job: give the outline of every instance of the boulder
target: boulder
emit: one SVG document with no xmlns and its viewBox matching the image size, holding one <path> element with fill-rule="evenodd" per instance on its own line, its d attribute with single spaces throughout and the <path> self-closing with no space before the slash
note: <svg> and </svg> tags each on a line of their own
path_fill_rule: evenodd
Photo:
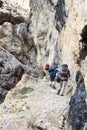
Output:
<svg viewBox="0 0 87 130">
<path fill-rule="evenodd" d="M 4 48 L 0 47 L 0 86 L 2 89 L 9 90 L 15 86 L 17 82 L 21 79 L 21 77 L 25 70 L 23 65 L 11 54 L 6 50 Z"/>
</svg>

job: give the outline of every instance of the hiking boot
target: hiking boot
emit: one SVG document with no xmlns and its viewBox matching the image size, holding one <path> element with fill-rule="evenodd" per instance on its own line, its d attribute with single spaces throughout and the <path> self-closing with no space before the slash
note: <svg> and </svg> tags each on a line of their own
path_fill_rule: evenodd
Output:
<svg viewBox="0 0 87 130">
<path fill-rule="evenodd" d="M 57 89 L 55 88 L 57 87 L 53 86 L 54 89 Z"/>
<path fill-rule="evenodd" d="M 60 96 L 64 96 L 64 94 L 60 94 Z"/>
<path fill-rule="evenodd" d="M 50 87 L 52 87 L 52 84 L 50 82 Z"/>
<path fill-rule="evenodd" d="M 56 89 L 55 85 L 51 86 L 55 89 Z"/>
<path fill-rule="evenodd" d="M 64 128 L 60 127 L 58 128 L 62 129 Z"/>
</svg>

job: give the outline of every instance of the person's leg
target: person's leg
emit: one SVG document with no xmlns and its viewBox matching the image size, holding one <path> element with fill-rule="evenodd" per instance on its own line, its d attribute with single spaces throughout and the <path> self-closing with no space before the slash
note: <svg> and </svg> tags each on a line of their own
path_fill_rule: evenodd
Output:
<svg viewBox="0 0 87 130">
<path fill-rule="evenodd" d="M 55 84 L 56 86 L 56 80 L 55 79 L 56 75 L 54 73 L 53 76 L 53 88 L 56 89 Z"/>
<path fill-rule="evenodd" d="M 53 76 L 51 72 L 50 75 L 50 87 L 53 87 Z"/>
<path fill-rule="evenodd" d="M 52 81 L 50 81 L 50 87 L 52 87 Z"/>
<path fill-rule="evenodd" d="M 63 94 L 65 93 L 66 85 L 67 85 L 67 81 L 64 81 L 64 85 Z"/>
<path fill-rule="evenodd" d="M 52 87 L 52 77 L 50 73 L 50 87 Z"/>
<path fill-rule="evenodd" d="M 60 94 L 62 97 L 64 95 L 64 91 L 66 87 L 67 81 L 63 81 L 63 83 Z"/>
<path fill-rule="evenodd" d="M 60 80 L 60 86 L 57 94 L 60 95 L 60 94 L 62 87 L 63 82 L 64 81 Z"/>
<path fill-rule="evenodd" d="M 56 88 L 55 86 L 56 82 L 56 81 L 53 81 L 52 86 L 55 90 Z"/>
<path fill-rule="evenodd" d="M 55 78 L 53 74 L 54 73 L 50 73 L 50 87 L 53 87 L 55 90 Z"/>
</svg>

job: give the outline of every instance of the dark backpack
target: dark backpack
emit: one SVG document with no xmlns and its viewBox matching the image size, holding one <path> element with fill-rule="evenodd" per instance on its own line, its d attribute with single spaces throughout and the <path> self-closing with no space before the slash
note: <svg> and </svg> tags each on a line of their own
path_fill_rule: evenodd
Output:
<svg viewBox="0 0 87 130">
<path fill-rule="evenodd" d="M 60 69 L 59 76 L 60 79 L 63 80 L 68 80 L 68 73 L 69 69 L 68 71 L 68 65 L 67 64 L 63 64 Z"/>
</svg>

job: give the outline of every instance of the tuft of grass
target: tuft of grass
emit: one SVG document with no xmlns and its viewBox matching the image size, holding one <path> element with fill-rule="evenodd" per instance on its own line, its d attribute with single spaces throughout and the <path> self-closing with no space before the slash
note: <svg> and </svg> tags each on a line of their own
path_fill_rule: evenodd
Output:
<svg viewBox="0 0 87 130">
<path fill-rule="evenodd" d="M 30 110 L 30 107 L 28 106 L 27 105 L 26 109 Z"/>
<path fill-rule="evenodd" d="M 16 111 L 18 112 L 21 112 L 27 110 L 30 110 L 30 107 L 28 106 L 26 106 L 25 110 L 22 109 L 24 108 L 20 108 Z"/>
<path fill-rule="evenodd" d="M 29 93 L 33 91 L 34 91 L 34 89 L 30 87 L 24 87 L 18 92 L 22 95 L 23 95 L 27 93 Z"/>
<path fill-rule="evenodd" d="M 20 112 L 25 111 L 21 108 L 17 110 L 19 111 L 17 112 Z"/>
<path fill-rule="evenodd" d="M 28 98 L 26 97 L 28 96 L 25 95 L 21 96 L 21 99 Z"/>
<path fill-rule="evenodd" d="M 20 118 L 23 119 L 25 117 L 23 116 Z"/>
<path fill-rule="evenodd" d="M 62 49 L 60 49 L 60 52 L 62 52 Z"/>
<path fill-rule="evenodd" d="M 0 130 L 1 129 L 4 127 L 0 126 Z"/>
</svg>

